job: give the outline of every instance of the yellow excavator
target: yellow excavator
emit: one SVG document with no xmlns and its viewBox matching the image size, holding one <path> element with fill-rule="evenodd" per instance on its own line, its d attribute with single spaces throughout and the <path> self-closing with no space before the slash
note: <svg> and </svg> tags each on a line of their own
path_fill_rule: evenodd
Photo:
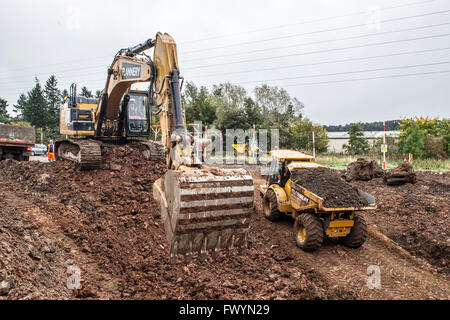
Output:
<svg viewBox="0 0 450 320">
<path fill-rule="evenodd" d="M 254 186 L 252 178 L 245 169 L 225 169 L 205 167 L 192 151 L 193 139 L 187 130 L 183 106 L 181 102 L 181 91 L 183 82 L 178 64 L 176 43 L 169 34 L 156 33 L 156 37 L 134 47 L 123 49 L 118 52 L 108 70 L 106 83 L 99 101 L 77 96 L 75 84 L 71 86 L 70 95 L 60 110 L 60 132 L 72 138 L 55 142 L 55 147 L 57 160 L 65 159 L 78 163 L 82 169 L 90 169 L 101 168 L 101 149 L 116 145 L 127 144 L 139 150 L 150 160 L 166 162 L 168 169 L 167 173 L 153 184 L 153 195 L 159 206 L 168 242 L 169 260 L 174 263 L 180 254 L 188 263 L 193 257 L 203 260 L 209 252 L 214 258 L 222 251 L 229 253 L 245 248 L 249 225 L 249 216 L 253 209 Z M 150 134 L 152 113 L 158 115 L 162 134 L 162 143 L 147 140 Z M 147 91 L 131 90 L 131 86 L 140 82 L 148 82 L 149 86 Z M 153 47 L 153 60 L 144 52 Z"/>
</svg>

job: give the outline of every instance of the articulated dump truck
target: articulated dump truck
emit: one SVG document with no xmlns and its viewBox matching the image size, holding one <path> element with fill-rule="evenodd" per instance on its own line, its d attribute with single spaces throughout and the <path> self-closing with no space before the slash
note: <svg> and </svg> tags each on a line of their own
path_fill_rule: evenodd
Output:
<svg viewBox="0 0 450 320">
<path fill-rule="evenodd" d="M 4 124 L 0 124 L 0 160 L 10 159 L 14 159 L 20 161 L 28 161 L 30 156 L 32 153 L 32 148 L 35 142 L 35 128 L 33 127 L 20 126 Z"/>
</svg>

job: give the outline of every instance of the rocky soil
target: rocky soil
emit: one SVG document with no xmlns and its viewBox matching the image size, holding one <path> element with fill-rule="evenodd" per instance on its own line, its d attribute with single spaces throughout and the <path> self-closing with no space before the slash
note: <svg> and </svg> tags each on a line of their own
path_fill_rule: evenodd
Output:
<svg viewBox="0 0 450 320">
<path fill-rule="evenodd" d="M 66 162 L 49 163 L 5 161 L 0 163 L 0 299 L 297 299 L 449 299 L 448 258 L 449 175 L 445 174 L 418 173 L 417 184 L 389 188 L 379 178 L 367 182 L 357 181 L 355 185 L 376 196 L 379 204 L 378 210 L 366 215 L 370 223 L 368 241 L 360 249 L 350 249 L 331 241 L 326 241 L 323 247 L 313 253 L 304 252 L 297 248 L 292 238 L 292 219 L 287 218 L 273 224 L 263 217 L 260 193 L 255 190 L 255 210 L 251 217 L 247 251 L 245 255 L 221 256 L 216 260 L 209 258 L 202 262 L 169 264 L 164 231 L 156 204 L 152 196 L 152 183 L 166 171 L 163 166 L 144 159 L 138 152 L 127 147 L 103 149 L 105 164 L 101 170 L 81 171 L 74 164 Z M 376 264 L 381 270 L 381 290 L 367 288 L 368 268 Z M 257 167 L 249 166 L 256 185 L 264 184 Z M 79 274 L 80 288 L 73 288 L 74 269 Z"/>
</svg>

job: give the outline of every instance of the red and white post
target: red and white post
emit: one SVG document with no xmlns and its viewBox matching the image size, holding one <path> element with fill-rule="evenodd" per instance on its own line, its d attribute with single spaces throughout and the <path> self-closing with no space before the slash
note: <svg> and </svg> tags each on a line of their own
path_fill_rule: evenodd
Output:
<svg viewBox="0 0 450 320">
<path fill-rule="evenodd" d="M 313 154 L 313 158 L 315 162 L 315 137 L 314 128 L 314 124 L 312 124 L 312 138 Z"/>
<path fill-rule="evenodd" d="M 40 128 L 41 134 L 41 144 L 43 144 L 43 128 Z"/>
<path fill-rule="evenodd" d="M 382 147 L 383 153 L 383 168 L 385 171 L 386 167 L 386 148 L 387 150 L 386 141 L 386 131 L 385 122 L 383 122 L 383 149 Z"/>
</svg>

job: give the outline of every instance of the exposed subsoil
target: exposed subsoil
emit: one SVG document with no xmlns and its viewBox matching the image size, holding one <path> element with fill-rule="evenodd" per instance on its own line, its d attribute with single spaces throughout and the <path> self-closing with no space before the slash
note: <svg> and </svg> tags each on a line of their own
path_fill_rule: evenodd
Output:
<svg viewBox="0 0 450 320">
<path fill-rule="evenodd" d="M 355 161 L 349 164 L 344 174 L 347 182 L 357 180 L 368 181 L 374 178 L 378 178 L 383 176 L 383 169 L 379 166 L 377 162 L 368 157 L 359 158 Z"/>
<path fill-rule="evenodd" d="M 324 199 L 323 203 L 325 207 L 360 207 L 368 204 L 367 202 L 359 196 L 357 188 L 342 180 L 335 171 L 331 169 L 323 167 L 318 167 L 316 168 L 305 169 L 292 172 L 291 181 L 303 187 Z"/>
<path fill-rule="evenodd" d="M 435 267 L 441 272 L 448 275 L 450 271 L 450 224 L 449 220 L 450 196 L 450 173 L 416 172 L 416 184 L 408 183 L 396 186 L 388 186 L 384 184 L 382 178 L 375 179 L 366 182 L 360 181 L 353 183 L 377 198 L 378 209 L 365 215 L 375 228 L 383 233 L 414 255 L 424 259 Z"/>
<path fill-rule="evenodd" d="M 389 185 L 399 185 L 407 183 L 415 183 L 416 181 L 416 175 L 413 169 L 412 165 L 407 162 L 403 162 L 398 166 L 392 169 L 387 171 L 384 175 L 384 182 Z"/>
<path fill-rule="evenodd" d="M 255 190 L 255 210 L 251 217 L 247 251 L 245 255 L 221 256 L 214 261 L 210 258 L 203 262 L 169 264 L 164 231 L 156 204 L 152 196 L 152 183 L 166 171 L 163 166 L 144 159 L 140 153 L 125 146 L 102 150 L 105 163 L 103 170 L 81 171 L 74 164 L 67 162 L 46 163 L 6 161 L 0 163 L 0 281 L 7 281 L 11 288 L 0 299 L 56 299 L 91 298 L 100 299 L 209 299 L 448 299 L 450 290 L 447 273 L 437 273 L 436 268 L 415 257 L 384 236 L 415 230 L 418 235 L 422 233 L 415 224 L 405 224 L 397 212 L 408 206 L 410 219 L 424 213 L 419 208 L 431 206 L 431 199 L 435 206 L 420 225 L 427 231 L 438 230 L 428 236 L 443 240 L 448 231 L 448 175 L 440 176 L 418 175 L 418 182 L 413 186 L 422 194 L 420 205 L 412 201 L 401 204 L 412 191 L 403 190 L 403 197 L 397 195 L 398 189 L 387 192 L 381 179 L 357 183 L 358 187 L 375 195 L 381 207 L 372 214 L 365 214 L 371 225 L 368 240 L 361 248 L 351 249 L 327 240 L 317 252 L 307 253 L 297 248 L 292 238 L 292 219 L 288 218 L 272 223 L 263 218 L 261 197 Z M 371 265 L 378 265 L 381 270 L 381 289 L 368 289 L 366 282 L 368 277 L 367 268 Z M 81 268 L 81 289 L 69 290 L 66 285 L 69 265 Z M 256 185 L 264 183 L 258 168 L 249 166 Z M 433 227 L 443 221 L 439 228 Z M 396 188 L 409 188 L 405 185 Z"/>
</svg>

